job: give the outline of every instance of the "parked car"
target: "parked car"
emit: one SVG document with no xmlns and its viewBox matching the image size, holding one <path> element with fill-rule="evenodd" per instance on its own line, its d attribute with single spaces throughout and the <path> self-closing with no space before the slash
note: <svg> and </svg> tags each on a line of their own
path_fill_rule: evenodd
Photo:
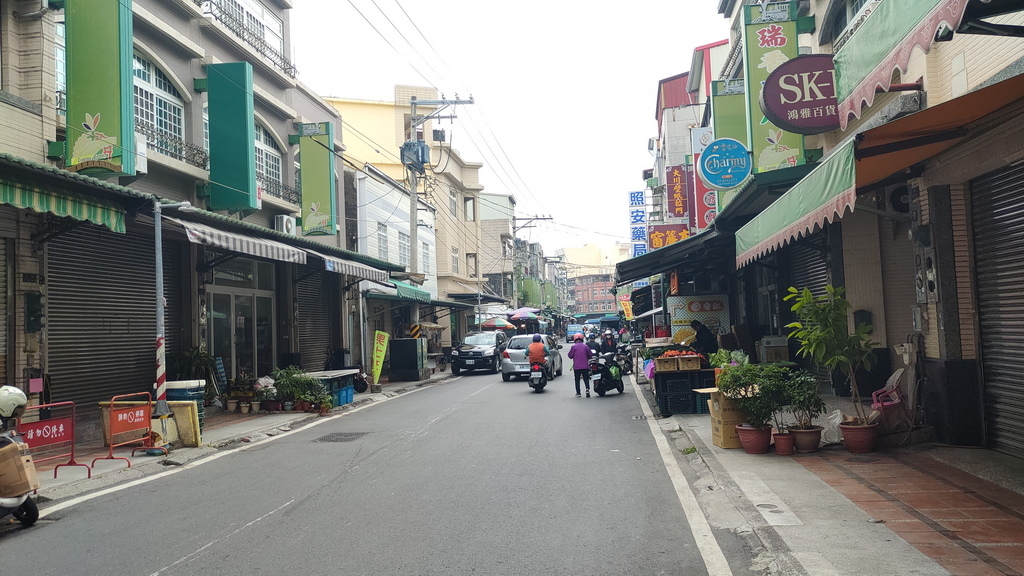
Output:
<svg viewBox="0 0 1024 576">
<path fill-rule="evenodd" d="M 572 343 L 574 335 L 578 333 L 582 333 L 585 334 L 584 326 L 579 324 L 571 324 L 567 326 L 566 333 L 566 343 Z"/>
<path fill-rule="evenodd" d="M 473 332 L 466 335 L 460 344 L 454 347 L 450 353 L 452 374 L 458 374 L 463 370 L 488 370 L 492 373 L 498 373 L 501 355 L 508 342 L 508 337 L 501 331 Z"/>
<path fill-rule="evenodd" d="M 509 341 L 502 354 L 501 365 L 502 379 L 507 382 L 514 377 L 529 377 L 530 365 L 527 356 L 527 348 L 533 341 L 533 334 L 515 335 Z M 559 351 L 562 347 L 552 336 L 543 335 L 543 343 L 549 348 L 548 363 L 550 371 L 549 380 L 563 373 L 562 357 Z"/>
</svg>

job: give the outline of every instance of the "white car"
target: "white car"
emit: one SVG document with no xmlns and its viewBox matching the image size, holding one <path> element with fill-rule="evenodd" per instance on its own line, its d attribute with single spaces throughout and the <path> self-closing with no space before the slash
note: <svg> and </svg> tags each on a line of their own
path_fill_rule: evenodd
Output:
<svg viewBox="0 0 1024 576">
<path fill-rule="evenodd" d="M 533 341 L 533 334 L 514 336 L 510 339 L 501 356 L 501 364 L 502 380 L 508 382 L 515 376 L 529 377 L 530 371 L 530 366 L 527 356 L 527 348 Z M 551 372 L 549 379 L 563 374 L 562 357 L 559 351 L 562 347 L 551 336 L 543 335 L 543 343 L 549 348 L 548 362 Z"/>
</svg>

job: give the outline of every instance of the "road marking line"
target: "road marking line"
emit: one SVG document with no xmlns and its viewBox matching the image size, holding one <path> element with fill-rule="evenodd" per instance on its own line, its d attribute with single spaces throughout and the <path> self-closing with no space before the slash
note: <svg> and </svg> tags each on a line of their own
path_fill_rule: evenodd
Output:
<svg viewBox="0 0 1024 576">
<path fill-rule="evenodd" d="M 710 576 L 733 576 L 731 569 L 692 490 L 680 469 L 663 431 L 655 420 L 648 404 L 634 378 L 630 378 L 633 390 L 647 419 L 647 423 L 656 443 L 666 469 L 674 487 L 696 543 Z"/>
<path fill-rule="evenodd" d="M 775 493 L 754 473 L 737 471 L 730 473 L 733 479 L 747 498 L 757 509 L 765 519 L 770 526 L 796 526 L 804 524 Z"/>
</svg>

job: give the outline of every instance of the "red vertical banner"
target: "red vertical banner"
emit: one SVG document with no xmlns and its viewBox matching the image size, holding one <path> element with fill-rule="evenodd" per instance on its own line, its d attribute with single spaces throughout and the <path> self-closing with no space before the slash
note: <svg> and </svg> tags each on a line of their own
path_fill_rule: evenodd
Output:
<svg viewBox="0 0 1024 576">
<path fill-rule="evenodd" d="M 667 173 L 668 209 L 668 215 L 675 217 L 684 218 L 688 217 L 688 206 L 689 184 L 692 177 L 686 165 L 670 167 Z"/>
<path fill-rule="evenodd" d="M 691 230 L 698 233 L 710 226 L 716 216 L 717 192 L 706 186 L 694 169 L 690 176 L 690 183 L 692 187 L 690 217 Z M 691 128 L 691 138 L 694 166 L 698 166 L 701 155 L 714 138 L 712 128 Z"/>
</svg>

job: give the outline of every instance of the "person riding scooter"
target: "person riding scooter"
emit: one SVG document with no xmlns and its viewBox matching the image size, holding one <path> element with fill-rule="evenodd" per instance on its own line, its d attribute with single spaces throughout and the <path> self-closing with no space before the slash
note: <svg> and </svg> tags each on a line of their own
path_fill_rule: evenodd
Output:
<svg viewBox="0 0 1024 576">
<path fill-rule="evenodd" d="M 551 367 L 547 361 L 548 356 L 550 352 L 549 348 L 543 343 L 543 337 L 539 334 L 535 334 L 532 339 L 532 343 L 527 347 L 527 357 L 531 365 L 536 364 L 542 365 L 548 375 L 548 379 L 552 379 Z"/>
<path fill-rule="evenodd" d="M 18 419 L 22 416 L 28 403 L 27 397 L 23 391 L 13 386 L 0 386 L 0 449 L 14 445 L 8 449 L 18 451 L 18 445 L 23 444 L 23 440 L 14 429 Z M 33 489 L 38 489 L 38 483 L 33 487 L 19 489 L 14 496 L 0 496 L 0 518 L 11 513 L 23 526 L 29 526 L 35 523 L 39 516 L 38 508 L 29 495 Z M 13 488 L 9 485 L 0 487 L 0 494 L 6 493 L 5 488 Z M 32 466 L 30 460 L 27 465 Z"/>
</svg>

